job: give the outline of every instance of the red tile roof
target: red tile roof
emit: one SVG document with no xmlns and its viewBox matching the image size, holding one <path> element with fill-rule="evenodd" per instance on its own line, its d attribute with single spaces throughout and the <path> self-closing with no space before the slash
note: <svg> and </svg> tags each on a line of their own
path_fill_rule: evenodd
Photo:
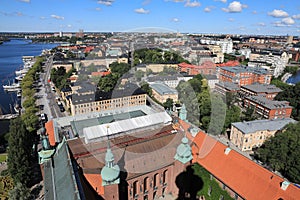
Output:
<svg viewBox="0 0 300 200">
<path fill-rule="evenodd" d="M 53 120 L 51 120 L 46 123 L 45 124 L 45 128 L 48 135 L 49 141 L 51 146 L 55 146 L 56 143 L 54 133 Z"/>
<path fill-rule="evenodd" d="M 231 66 L 239 66 L 240 65 L 239 61 L 235 60 L 233 61 L 229 61 L 225 63 L 217 64 L 218 67 Z"/>
<path fill-rule="evenodd" d="M 92 74 L 90 75 L 95 76 L 106 76 L 110 74 L 112 72 L 108 71 L 104 71 L 106 72 L 92 72 Z"/>
<path fill-rule="evenodd" d="M 200 131 L 194 139 L 189 133 L 188 138 L 193 140 L 192 149 L 193 155 L 194 157 L 193 162 L 197 162 L 201 165 L 222 182 L 245 199 L 267 200 L 268 199 L 300 199 L 300 189 L 291 183 L 285 191 L 281 189 L 281 184 L 284 180 L 280 177 L 233 150 L 231 150 L 227 156 L 224 152 L 227 147 L 210 136 Z M 180 123 L 186 131 L 190 125 L 180 120 Z"/>
<path fill-rule="evenodd" d="M 202 63 L 202 65 L 198 66 L 199 65 L 194 65 L 185 63 L 185 62 L 178 64 L 179 67 L 183 68 L 198 69 L 213 68 L 215 68 L 215 64 L 209 61 L 205 61 L 207 62 Z"/>
<path fill-rule="evenodd" d="M 102 185 L 102 178 L 100 174 L 100 172 L 99 170 L 99 174 L 88 174 L 84 173 L 84 175 L 87 180 L 96 192 L 100 195 L 104 195 L 104 187 Z"/>
</svg>

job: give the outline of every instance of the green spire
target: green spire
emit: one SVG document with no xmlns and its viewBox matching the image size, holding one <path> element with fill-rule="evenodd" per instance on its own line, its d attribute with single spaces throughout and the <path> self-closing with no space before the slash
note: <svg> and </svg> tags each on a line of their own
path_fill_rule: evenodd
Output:
<svg viewBox="0 0 300 200">
<path fill-rule="evenodd" d="M 110 185 L 115 184 L 119 184 L 120 180 L 119 178 L 120 170 L 119 166 L 116 164 L 114 164 L 114 156 L 112 152 L 110 146 L 110 142 L 108 137 L 107 151 L 105 157 L 105 165 L 102 169 L 101 172 L 102 182 L 102 186 Z M 108 129 L 110 127 L 107 127 L 107 131 Z"/>
<path fill-rule="evenodd" d="M 188 143 L 188 139 L 184 136 L 181 141 L 181 143 L 177 148 L 176 153 L 174 157 L 177 160 L 184 164 L 190 161 L 191 159 L 192 161 L 192 155 L 191 148 Z"/>
<path fill-rule="evenodd" d="M 185 104 L 183 104 L 180 110 L 179 118 L 184 121 L 187 121 L 187 112 Z"/>
</svg>

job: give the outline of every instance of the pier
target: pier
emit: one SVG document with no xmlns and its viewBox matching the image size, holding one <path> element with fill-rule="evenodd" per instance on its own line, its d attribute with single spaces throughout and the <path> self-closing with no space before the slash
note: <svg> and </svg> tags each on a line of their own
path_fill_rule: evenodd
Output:
<svg viewBox="0 0 300 200">
<path fill-rule="evenodd" d="M 0 115 L 0 120 L 13 119 L 19 116 L 19 114 L 7 114 L 3 115 Z"/>
</svg>

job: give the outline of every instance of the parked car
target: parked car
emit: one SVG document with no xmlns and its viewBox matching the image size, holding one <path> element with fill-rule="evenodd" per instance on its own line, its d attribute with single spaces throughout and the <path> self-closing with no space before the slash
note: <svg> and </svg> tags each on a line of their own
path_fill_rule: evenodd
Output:
<svg viewBox="0 0 300 200">
<path fill-rule="evenodd" d="M 42 122 L 45 123 L 48 121 L 48 118 L 46 114 L 45 113 L 41 113 L 40 117 Z"/>
</svg>

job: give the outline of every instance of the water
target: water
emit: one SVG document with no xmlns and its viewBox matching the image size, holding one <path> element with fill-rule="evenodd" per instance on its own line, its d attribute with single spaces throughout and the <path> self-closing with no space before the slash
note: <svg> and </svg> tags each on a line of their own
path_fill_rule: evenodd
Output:
<svg viewBox="0 0 300 200">
<path fill-rule="evenodd" d="M 297 74 L 294 75 L 289 78 L 286 82 L 289 83 L 295 84 L 299 82 L 300 82 L 300 69 L 299 71 L 298 69 Z"/>
<path fill-rule="evenodd" d="M 13 105 L 17 102 L 16 92 L 8 92 L 4 91 L 2 85 L 6 85 L 6 84 L 14 82 L 15 75 L 15 71 L 21 69 L 23 64 L 22 60 L 22 56 L 37 56 L 41 54 L 42 50 L 47 49 L 51 49 L 58 45 L 57 44 L 35 43 L 31 43 L 31 40 L 19 39 L 11 39 L 11 41 L 3 43 L 0 47 L 0 108 L 3 114 L 13 113 Z"/>
</svg>

